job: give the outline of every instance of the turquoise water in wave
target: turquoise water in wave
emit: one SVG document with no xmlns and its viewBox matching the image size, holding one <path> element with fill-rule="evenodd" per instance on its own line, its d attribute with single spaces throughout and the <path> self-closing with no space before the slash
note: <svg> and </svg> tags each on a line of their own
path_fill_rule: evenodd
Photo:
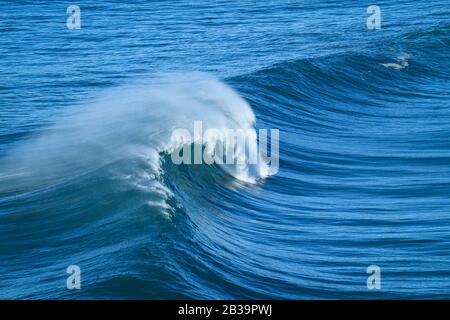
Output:
<svg viewBox="0 0 450 320">
<path fill-rule="evenodd" d="M 74 1 L 5 1 L 0 1 L 0 299 L 140 299 L 193 298 L 216 299 L 309 299 L 450 298 L 450 11 L 448 1 L 381 1 L 381 30 L 367 30 L 367 1 Z M 173 166 L 167 134 L 176 127 L 191 128 L 194 118 L 209 124 L 225 123 L 237 128 L 252 124 L 252 114 L 256 119 L 255 128 L 280 129 L 280 167 L 277 174 L 247 182 L 217 166 Z M 81 7 L 81 30 L 66 29 L 66 8 L 73 3 Z M 66 289 L 67 266 L 76 264 L 81 270 L 81 290 Z M 381 289 L 368 290 L 366 269 L 370 264 L 381 267 Z"/>
</svg>

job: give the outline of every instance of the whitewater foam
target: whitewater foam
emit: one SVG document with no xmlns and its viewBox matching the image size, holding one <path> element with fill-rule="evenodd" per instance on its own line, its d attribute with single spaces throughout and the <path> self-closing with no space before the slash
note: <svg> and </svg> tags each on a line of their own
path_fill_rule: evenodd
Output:
<svg viewBox="0 0 450 320">
<path fill-rule="evenodd" d="M 409 64 L 408 60 L 410 57 L 410 55 L 406 54 L 401 54 L 398 58 L 396 63 L 383 63 L 382 65 L 387 68 L 392 68 L 398 70 L 400 70 L 405 68 L 410 65 Z"/>
<path fill-rule="evenodd" d="M 138 161 L 145 163 L 139 169 L 149 172 L 149 177 L 158 177 L 163 173 L 161 169 L 161 153 L 171 154 L 178 146 L 171 141 L 171 133 L 177 128 L 190 126 L 194 121 L 199 120 L 203 122 L 205 129 L 226 130 L 231 129 L 254 130 L 255 116 L 249 104 L 227 85 L 210 75 L 202 73 L 190 73 L 186 74 L 168 74 L 141 80 L 105 91 L 92 103 L 72 109 L 57 119 L 54 125 L 47 129 L 38 137 L 30 140 L 14 150 L 0 164 L 4 173 L 3 180 L 7 174 L 14 174 L 16 184 L 25 179 L 29 188 L 31 179 L 38 184 L 75 177 L 122 160 Z M 249 167 L 244 158 L 244 165 L 226 166 L 225 170 L 237 179 L 252 182 L 268 175 L 263 163 L 258 171 Z M 134 182 L 142 187 L 142 182 Z M 12 185 L 3 182 L 3 186 Z"/>
</svg>

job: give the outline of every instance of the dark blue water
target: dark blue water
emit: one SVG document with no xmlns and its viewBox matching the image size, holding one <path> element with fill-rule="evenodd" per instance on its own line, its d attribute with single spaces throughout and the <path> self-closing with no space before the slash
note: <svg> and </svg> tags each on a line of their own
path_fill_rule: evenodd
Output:
<svg viewBox="0 0 450 320">
<path fill-rule="evenodd" d="M 381 30 L 367 30 L 367 1 L 90 1 L 0 1 L 0 298 L 126 299 L 203 298 L 295 299 L 450 298 L 450 10 L 447 1 L 381 1 Z M 167 135 L 176 127 L 190 127 L 196 118 L 212 126 L 225 123 L 240 127 L 252 124 L 252 114 L 256 119 L 255 128 L 280 129 L 280 167 L 278 173 L 248 183 L 214 165 L 172 165 Z M 81 7 L 81 30 L 66 29 L 66 8 L 73 3 Z M 67 266 L 78 265 L 81 270 L 81 290 L 66 289 Z M 367 289 L 367 266 L 376 264 L 381 270 L 381 289 Z M 198 94 L 207 97 L 199 103 Z"/>
</svg>

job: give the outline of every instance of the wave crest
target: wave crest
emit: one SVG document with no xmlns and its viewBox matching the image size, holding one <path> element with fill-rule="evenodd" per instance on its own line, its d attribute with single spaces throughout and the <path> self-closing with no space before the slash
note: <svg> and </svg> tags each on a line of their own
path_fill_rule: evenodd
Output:
<svg viewBox="0 0 450 320">
<path fill-rule="evenodd" d="M 0 190 L 2 193 L 31 186 L 43 186 L 68 180 L 118 162 L 123 163 L 116 175 L 124 177 L 142 187 L 142 180 L 152 180 L 152 189 L 158 182 L 158 178 L 161 174 L 161 153 L 172 153 L 176 146 L 171 139 L 172 132 L 178 128 L 192 128 L 194 121 L 202 121 L 205 129 L 226 130 L 230 129 L 254 130 L 255 116 L 249 104 L 227 85 L 210 75 L 202 73 L 189 73 L 185 74 L 165 74 L 155 78 L 137 81 L 133 83 L 105 91 L 92 103 L 74 108 L 60 117 L 38 137 L 32 138 L 14 150 L 0 162 L 3 174 L 0 178 L 7 190 Z M 235 165 L 225 168 L 228 173 L 241 180 L 252 181 L 264 175 L 264 170 L 249 170 L 249 165 Z M 133 173 L 129 174 L 130 168 L 122 168 L 131 165 L 133 160 L 141 163 Z"/>
</svg>

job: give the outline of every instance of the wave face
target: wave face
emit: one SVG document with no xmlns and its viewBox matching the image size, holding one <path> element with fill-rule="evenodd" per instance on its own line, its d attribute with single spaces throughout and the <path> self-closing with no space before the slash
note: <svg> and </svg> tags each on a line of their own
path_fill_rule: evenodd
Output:
<svg viewBox="0 0 450 320">
<path fill-rule="evenodd" d="M 312 5 L 305 2 L 250 5 L 244 1 L 228 12 L 219 4 L 200 3 L 195 9 L 182 2 L 173 10 L 162 4 L 134 3 L 130 9 L 115 2 L 107 18 L 116 17 L 119 24 L 131 27 L 119 33 L 101 17 L 90 21 L 88 17 L 104 7 L 88 0 L 84 9 L 87 18 L 79 34 L 50 33 L 53 25 L 34 31 L 43 36 L 30 38 L 26 50 L 6 59 L 13 67 L 22 63 L 29 68 L 17 68 L 9 80 L 0 82 L 0 142 L 0 298 L 102 299 L 107 298 L 149 299 L 180 298 L 226 299 L 298 299 L 449 298 L 450 232 L 450 130 L 449 69 L 450 28 L 441 5 L 422 2 L 381 5 L 397 19 L 371 34 L 331 14 L 340 8 L 342 14 L 357 14 L 358 8 L 340 4 Z M 244 165 L 174 165 L 170 157 L 179 145 L 170 138 L 174 128 L 191 129 L 199 119 L 205 128 L 256 130 L 276 128 L 280 130 L 280 167 L 277 173 L 268 177 L 265 165 L 252 170 L 245 159 Z M 82 275 L 82 290 L 66 290 L 67 266 L 79 265 Z M 381 267 L 381 290 L 368 290 L 366 268 L 372 264 Z M 170 11 L 159 20 L 144 19 L 139 27 L 124 19 L 137 13 L 158 14 Z M 58 63 L 47 67 L 45 58 L 29 60 L 43 51 L 64 61 L 65 72 Z M 2 41 L 12 49 L 21 27 L 11 27 Z M 62 43 L 70 39 L 82 57 L 64 46 L 42 49 L 42 43 Z M 238 37 L 236 14 L 255 31 Z M 11 4 L 3 9 L 7 17 L 30 11 Z M 322 20 L 339 27 L 349 37 L 338 39 Z M 45 4 L 38 10 L 48 10 L 47 15 L 58 17 L 58 9 Z M 111 42 L 92 47 L 87 42 L 111 37 Z M 267 28 L 268 12 L 275 12 L 277 19 Z M 209 30 L 209 41 L 199 35 L 201 30 Z M 174 35 L 177 26 L 175 21 L 187 31 Z M 218 36 L 222 26 L 232 37 Z M 184 51 L 176 44 L 192 41 Z M 148 61 L 140 56 L 144 52 L 157 61 Z M 300 12 L 305 16 L 302 26 L 297 26 Z M 155 21 L 171 28 L 162 31 Z M 184 69 L 208 72 L 180 72 Z M 155 73 L 154 68 L 171 72 Z M 134 44 L 132 34 L 141 41 Z"/>
</svg>

